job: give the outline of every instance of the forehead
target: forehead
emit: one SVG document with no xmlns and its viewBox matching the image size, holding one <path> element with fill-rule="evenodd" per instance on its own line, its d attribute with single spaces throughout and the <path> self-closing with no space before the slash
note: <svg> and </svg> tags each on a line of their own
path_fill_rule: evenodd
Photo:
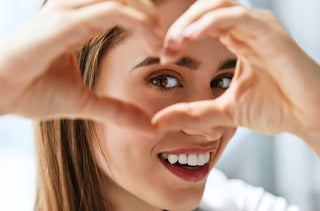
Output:
<svg viewBox="0 0 320 211">
<path fill-rule="evenodd" d="M 109 56 L 104 57 L 102 62 L 104 65 L 110 66 L 122 64 L 120 66 L 127 70 L 131 70 L 135 66 L 149 56 L 145 50 L 143 41 L 139 32 L 132 31 L 128 37 L 115 46 L 111 51 L 107 53 Z M 189 44 L 183 49 L 183 55 L 190 56 L 195 58 L 209 65 L 213 68 L 218 67 L 224 61 L 228 58 L 234 58 L 233 54 L 232 54 L 221 44 L 217 38 L 211 37 L 206 38 Z M 191 6 L 194 1 L 188 0 L 157 0 L 157 7 L 162 18 L 164 27 L 167 29 L 171 26 L 173 22 Z"/>
<path fill-rule="evenodd" d="M 139 33 L 133 33 L 123 41 L 113 48 L 108 54 L 108 56 L 104 57 L 102 61 L 102 69 L 111 69 L 124 70 L 120 72 L 122 72 L 123 76 L 127 75 L 131 71 L 140 64 L 146 62 L 155 63 L 159 63 L 159 58 L 153 59 L 157 62 L 149 61 L 144 61 L 148 58 L 152 57 L 145 50 L 143 42 Z M 194 58 L 194 60 L 201 64 L 201 69 L 203 68 L 209 71 L 217 70 L 226 60 L 235 59 L 236 57 L 221 44 L 217 38 L 209 37 L 202 40 L 188 44 L 181 52 L 182 58 Z M 177 62 L 181 62 L 179 59 Z"/>
</svg>

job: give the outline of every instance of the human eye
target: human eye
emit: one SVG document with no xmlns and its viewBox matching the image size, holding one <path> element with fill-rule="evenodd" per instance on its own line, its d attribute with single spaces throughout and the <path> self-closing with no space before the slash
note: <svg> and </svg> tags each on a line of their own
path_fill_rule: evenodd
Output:
<svg viewBox="0 0 320 211">
<path fill-rule="evenodd" d="M 222 76 L 217 78 L 213 80 L 212 80 L 210 84 L 211 88 L 215 88 L 224 90 L 228 89 L 232 80 L 232 76 L 230 75 L 226 76 Z"/>
<path fill-rule="evenodd" d="M 182 86 L 179 79 L 173 76 L 167 75 L 159 75 L 161 76 L 156 76 L 149 79 L 148 81 L 154 85 L 160 88 L 167 89 L 172 89 L 177 87 L 181 87 Z"/>
</svg>

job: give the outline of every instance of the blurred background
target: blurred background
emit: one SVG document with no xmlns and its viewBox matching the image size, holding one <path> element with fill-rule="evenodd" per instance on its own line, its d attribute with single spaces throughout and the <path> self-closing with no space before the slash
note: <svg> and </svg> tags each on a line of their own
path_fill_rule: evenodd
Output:
<svg viewBox="0 0 320 211">
<path fill-rule="evenodd" d="M 244 128 L 240 128 L 228 146 L 217 166 L 221 170 L 230 178 L 243 179 L 246 183 L 256 186 L 260 186 L 275 195 L 285 197 L 290 204 L 298 205 L 304 211 L 315 211 L 320 210 L 320 160 L 299 138 L 290 134 L 282 134 L 273 137 L 262 135 Z M 34 153 L 32 124 L 30 120 L 25 119 L 14 116 L 9 115 L 0 117 L 0 211 L 11 211 L 32 210 L 35 198 L 36 180 L 35 151 Z M 320 64 L 320 0 L 249 0 L 243 3 L 252 7 L 272 10 L 289 31 L 300 46 Z M 0 39 L 8 34 L 35 14 L 41 6 L 42 0 L 0 0 Z"/>
</svg>

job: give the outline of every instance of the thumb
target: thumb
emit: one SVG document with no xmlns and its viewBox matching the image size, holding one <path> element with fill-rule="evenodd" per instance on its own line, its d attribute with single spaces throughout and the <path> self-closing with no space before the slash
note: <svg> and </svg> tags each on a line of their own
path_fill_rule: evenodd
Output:
<svg viewBox="0 0 320 211">
<path fill-rule="evenodd" d="M 209 128 L 218 126 L 233 127 L 237 126 L 233 119 L 233 115 L 230 103 L 226 102 L 227 98 L 219 98 L 215 100 L 200 101 L 187 103 L 179 103 L 166 108 L 156 113 L 152 119 L 152 123 L 154 127 L 163 130 L 199 129 L 204 128 Z"/>
<path fill-rule="evenodd" d="M 80 108 L 76 115 L 78 117 L 103 122 L 110 122 L 120 126 L 139 130 L 145 133 L 152 134 L 153 129 L 151 124 L 150 117 L 143 110 L 132 104 L 126 103 L 116 99 L 108 97 L 102 97 L 98 96 L 93 92 L 90 91 L 89 97 L 88 97 Z"/>
</svg>

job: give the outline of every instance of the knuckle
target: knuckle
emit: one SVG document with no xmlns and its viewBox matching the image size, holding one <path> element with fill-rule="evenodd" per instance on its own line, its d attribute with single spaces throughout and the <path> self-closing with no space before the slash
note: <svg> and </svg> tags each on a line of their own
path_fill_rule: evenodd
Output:
<svg viewBox="0 0 320 211">
<path fill-rule="evenodd" d="M 185 106 L 185 112 L 192 122 L 196 122 L 194 123 L 200 122 L 201 118 L 201 114 L 195 105 L 196 104 L 190 103 L 186 103 L 182 104 Z"/>
<path fill-rule="evenodd" d="M 106 13 L 110 13 L 116 15 L 121 15 L 122 13 L 121 8 L 121 4 L 118 2 L 113 1 L 109 1 L 104 4 L 104 9 Z"/>
<path fill-rule="evenodd" d="M 251 13 L 250 12 L 251 10 L 245 7 L 241 6 L 238 6 L 236 7 L 237 13 L 238 18 L 242 19 L 246 19 L 250 17 Z"/>
<path fill-rule="evenodd" d="M 153 20 L 146 15 L 141 15 L 138 20 L 141 24 L 149 26 L 152 26 L 154 22 L 153 21 Z"/>
</svg>

